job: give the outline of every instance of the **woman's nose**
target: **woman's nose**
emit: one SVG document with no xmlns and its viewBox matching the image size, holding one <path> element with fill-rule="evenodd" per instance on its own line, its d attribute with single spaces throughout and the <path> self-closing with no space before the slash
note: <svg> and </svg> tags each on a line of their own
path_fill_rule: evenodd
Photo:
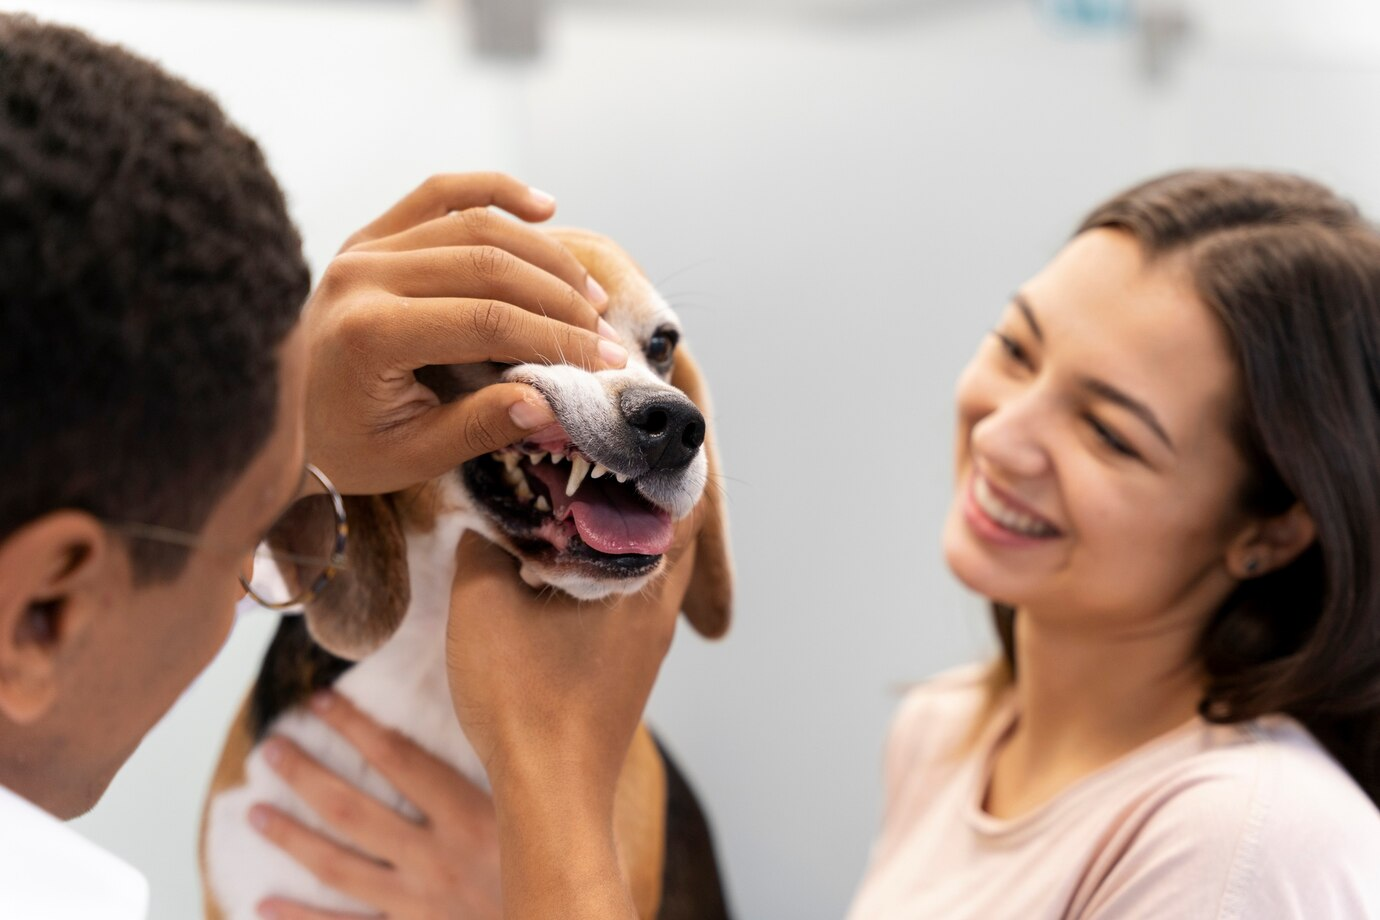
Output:
<svg viewBox="0 0 1380 920">
<path fill-rule="evenodd" d="M 998 406 L 975 423 L 972 434 L 973 453 L 986 464 L 1014 477 L 1031 478 L 1044 474 L 1049 469 L 1049 458 L 1043 438 L 1044 427 L 1038 407 L 1029 398 L 1018 398 Z"/>
</svg>

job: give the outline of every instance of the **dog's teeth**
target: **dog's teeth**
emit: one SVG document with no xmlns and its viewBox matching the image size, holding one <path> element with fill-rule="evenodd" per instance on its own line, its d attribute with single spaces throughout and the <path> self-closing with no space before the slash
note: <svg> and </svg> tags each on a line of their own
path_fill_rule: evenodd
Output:
<svg viewBox="0 0 1380 920">
<path fill-rule="evenodd" d="M 536 499 L 534 506 L 538 511 L 544 512 L 548 512 L 551 510 L 551 506 L 546 496 L 544 495 L 539 495 Z"/>
<path fill-rule="evenodd" d="M 525 477 L 523 473 L 515 467 L 510 467 L 505 469 L 503 476 L 505 480 L 510 487 L 517 488 L 520 483 L 525 483 Z"/>
<path fill-rule="evenodd" d="M 622 483 L 626 483 L 628 477 L 620 473 L 616 475 L 617 482 Z"/>
<path fill-rule="evenodd" d="M 545 452 L 537 452 L 535 453 L 528 454 L 528 459 L 533 466 L 540 464 L 546 456 Z"/>
<path fill-rule="evenodd" d="M 534 494 L 527 481 L 524 475 L 514 487 L 517 498 L 524 503 L 529 501 L 533 498 Z"/>
<path fill-rule="evenodd" d="M 599 479 L 610 471 L 600 464 L 596 463 L 589 474 L 592 479 Z"/>
<path fill-rule="evenodd" d="M 517 470 L 519 461 L 519 455 L 509 452 L 496 455 L 501 460 L 505 467 L 506 471 L 513 472 Z"/>
<path fill-rule="evenodd" d="M 590 470 L 590 463 L 579 455 L 575 455 L 571 461 L 572 468 L 566 489 L 566 496 L 569 497 L 574 495 Z"/>
</svg>

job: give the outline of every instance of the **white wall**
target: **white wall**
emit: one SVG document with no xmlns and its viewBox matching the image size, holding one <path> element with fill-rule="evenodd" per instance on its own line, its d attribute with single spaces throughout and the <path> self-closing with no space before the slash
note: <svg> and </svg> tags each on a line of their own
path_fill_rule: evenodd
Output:
<svg viewBox="0 0 1380 920">
<path fill-rule="evenodd" d="M 1380 215 L 1378 42 L 1367 41 L 1378 18 L 1357 2 L 1316 3 L 1317 18 L 1267 29 L 1284 0 L 1203 3 L 1198 35 L 1165 85 L 1143 83 L 1130 38 L 1056 28 L 1024 1 L 934 5 L 929 11 L 859 23 L 655 15 L 595 6 L 556 13 L 544 59 L 529 69 L 466 63 L 459 22 L 445 4 L 47 0 L 40 11 L 125 42 L 217 93 L 234 116 L 261 138 L 287 190 L 318 270 L 341 239 L 431 170 L 504 167 L 559 196 L 562 220 L 614 233 L 665 286 L 716 389 L 740 576 L 737 624 L 720 645 L 680 636 L 650 710 L 709 806 L 740 916 L 818 918 L 842 915 L 880 817 L 880 750 L 896 687 L 989 649 L 983 607 L 951 583 L 938 553 L 939 525 L 950 498 L 951 381 L 1011 291 L 1053 253 L 1082 212 L 1119 186 L 1166 168 L 1200 162 L 1282 165 L 1329 179 Z M 253 674 L 271 622 L 244 621 L 219 660 L 147 741 L 99 807 L 77 826 L 138 864 L 154 881 L 153 920 L 195 915 L 195 815 L 226 719 Z"/>
</svg>

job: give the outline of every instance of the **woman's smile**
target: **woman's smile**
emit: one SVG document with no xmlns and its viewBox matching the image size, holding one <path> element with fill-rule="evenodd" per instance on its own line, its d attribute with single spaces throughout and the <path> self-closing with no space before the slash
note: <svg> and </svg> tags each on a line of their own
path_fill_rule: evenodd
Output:
<svg viewBox="0 0 1380 920">
<path fill-rule="evenodd" d="M 1028 508 L 994 487 L 981 473 L 974 471 L 969 478 L 964 509 L 965 518 L 975 534 L 984 540 L 1006 546 L 1018 547 L 1042 544 L 1062 536 L 1058 528 Z"/>
</svg>

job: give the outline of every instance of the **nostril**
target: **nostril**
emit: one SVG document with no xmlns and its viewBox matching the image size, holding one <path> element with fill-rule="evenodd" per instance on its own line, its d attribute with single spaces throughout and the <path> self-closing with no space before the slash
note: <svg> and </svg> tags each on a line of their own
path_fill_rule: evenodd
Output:
<svg viewBox="0 0 1380 920">
<path fill-rule="evenodd" d="M 685 427 L 682 433 L 682 442 L 685 447 L 694 450 L 699 448 L 703 443 L 705 436 L 705 425 L 699 421 L 691 421 Z"/>
<path fill-rule="evenodd" d="M 669 424 L 669 418 L 667 413 L 660 409 L 653 409 L 645 414 L 640 427 L 650 435 L 657 436 L 665 432 Z"/>
</svg>

